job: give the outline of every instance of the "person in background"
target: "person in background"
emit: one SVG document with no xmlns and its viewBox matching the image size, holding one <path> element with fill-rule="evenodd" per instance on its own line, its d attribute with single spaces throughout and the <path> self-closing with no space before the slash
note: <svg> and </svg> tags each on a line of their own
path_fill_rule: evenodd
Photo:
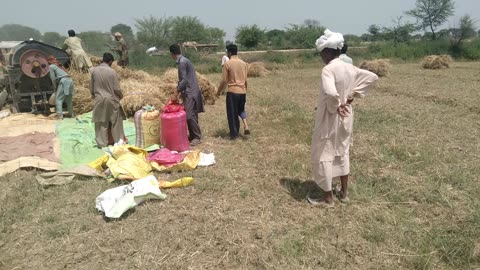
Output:
<svg viewBox="0 0 480 270">
<path fill-rule="evenodd" d="M 56 115 L 56 119 L 63 120 L 63 103 L 66 102 L 68 111 L 67 117 L 73 117 L 73 104 L 72 104 L 74 89 L 74 84 L 72 79 L 68 73 L 63 69 L 61 64 L 57 60 L 55 56 L 50 55 L 47 59 L 50 69 L 50 78 L 52 82 L 53 88 L 56 89 L 55 94 Z"/>
<path fill-rule="evenodd" d="M 128 54 L 128 48 L 125 39 L 123 38 L 121 33 L 117 32 L 115 33 L 114 34 L 115 39 L 118 43 L 118 46 L 114 48 L 111 50 L 119 54 L 119 58 L 117 62 L 120 67 L 124 68 L 128 65 L 129 61 Z"/>
<path fill-rule="evenodd" d="M 311 204 L 326 207 L 334 207 L 333 197 L 332 182 L 340 177 L 341 189 L 336 192 L 339 202 L 349 203 L 348 192 L 348 177 L 350 170 L 349 150 L 351 145 L 354 114 L 352 104 L 355 98 L 360 98 L 366 96 L 368 88 L 379 78 L 374 73 L 360 69 L 339 59 L 344 41 L 342 34 L 332 32 L 327 29 L 324 34 L 316 42 L 317 49 L 326 65 L 322 71 L 320 92 L 315 119 L 315 125 L 312 137 L 312 163 L 313 179 L 324 192 L 324 197 L 317 199 L 306 197 Z"/>
<path fill-rule="evenodd" d="M 244 129 L 244 135 L 249 135 L 250 133 L 247 120 L 247 115 L 246 111 L 243 111 L 240 115 L 240 117 L 242 120 L 243 125 Z M 228 56 L 228 53 L 226 49 L 227 54 L 223 55 L 222 60 L 222 69 L 226 62 L 227 62 L 230 60 Z M 220 90 L 223 91 L 223 90 L 224 89 Z"/>
<path fill-rule="evenodd" d="M 108 144 L 109 131 L 110 129 L 115 144 L 119 141 L 124 138 L 123 121 L 126 119 L 125 114 L 121 106 L 120 101 L 123 97 L 120 87 L 116 71 L 111 68 L 114 58 L 112 54 L 108 53 L 104 53 L 101 64 L 93 68 L 91 74 L 90 88 L 92 97 L 94 100 L 94 107 L 92 113 L 92 120 L 95 124 L 95 135 L 98 148 L 106 147 Z"/>
<path fill-rule="evenodd" d="M 202 96 L 193 64 L 190 60 L 182 55 L 179 45 L 174 44 L 169 47 L 169 50 L 172 58 L 176 61 L 178 68 L 178 77 L 179 81 L 177 87 L 177 91 L 172 95 L 171 100 L 176 102 L 178 99 L 178 95 L 181 94 L 185 111 L 187 115 L 187 123 L 189 134 L 190 145 L 195 146 L 201 143 L 201 130 L 199 125 L 198 114 L 204 112 L 203 96 Z"/>
<path fill-rule="evenodd" d="M 237 56 L 238 50 L 237 46 L 233 44 L 227 45 L 227 54 L 230 60 L 224 64 L 222 74 L 222 81 L 221 81 L 218 89 L 218 93 L 222 92 L 227 86 L 226 107 L 230 138 L 232 140 L 236 140 L 239 136 L 240 123 L 239 118 L 245 111 L 245 107 L 247 90 L 247 64 Z M 244 133 L 249 134 L 249 131 Z"/>
<path fill-rule="evenodd" d="M 69 30 L 68 33 L 69 36 L 64 42 L 62 49 L 66 50 L 69 55 L 71 59 L 71 66 L 75 69 L 79 71 L 88 72 L 93 66 L 91 60 L 85 52 L 82 46 L 82 42 L 80 38 L 76 37 L 76 34 L 74 30 Z"/>
<path fill-rule="evenodd" d="M 346 63 L 353 64 L 353 59 L 346 55 L 348 48 L 347 42 L 346 44 L 345 42 L 341 50 L 341 55 L 340 53 L 339 59 Z"/>
</svg>

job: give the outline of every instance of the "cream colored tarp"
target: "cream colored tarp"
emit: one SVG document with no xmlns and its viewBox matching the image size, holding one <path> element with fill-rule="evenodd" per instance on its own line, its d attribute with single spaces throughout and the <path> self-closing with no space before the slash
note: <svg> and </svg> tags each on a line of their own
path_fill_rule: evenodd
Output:
<svg viewBox="0 0 480 270">
<path fill-rule="evenodd" d="M 18 136 L 34 132 L 49 133 L 55 133 L 55 127 L 56 121 L 44 116 L 24 113 L 14 114 L 0 120 L 0 129 L 2 132 L 2 137 L 7 137 Z M 23 157 L 2 163 L 0 163 L 0 176 L 2 176 L 15 171 L 21 168 L 33 167 L 48 171 L 52 171 L 60 169 L 60 163 L 51 161 L 33 155 L 28 157 Z M 54 153 L 58 160 L 60 160 L 59 149 L 60 144 L 58 139 L 54 139 Z"/>
</svg>

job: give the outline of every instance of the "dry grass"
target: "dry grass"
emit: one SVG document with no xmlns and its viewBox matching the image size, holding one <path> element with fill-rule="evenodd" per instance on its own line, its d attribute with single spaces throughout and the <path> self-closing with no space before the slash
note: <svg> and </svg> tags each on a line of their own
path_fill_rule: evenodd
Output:
<svg viewBox="0 0 480 270">
<path fill-rule="evenodd" d="M 377 59 L 375 60 L 362 62 L 359 67 L 366 70 L 370 71 L 374 73 L 380 77 L 383 77 L 388 76 L 390 70 L 392 66 L 389 59 Z"/>
<path fill-rule="evenodd" d="M 425 57 L 422 61 L 422 67 L 425 69 L 438 69 L 449 68 L 451 63 L 453 62 L 453 60 L 451 56 L 447 55 L 432 55 Z"/>
<path fill-rule="evenodd" d="M 228 140 L 224 99 L 211 106 L 199 117 L 204 138 L 199 150 L 215 152 L 218 165 L 188 173 L 158 174 L 161 179 L 175 179 L 181 176 L 194 176 L 196 185 L 185 189 L 167 190 L 167 201 L 147 202 L 117 221 L 106 221 L 94 209 L 94 198 L 106 189 L 117 185 L 89 178 L 63 187 L 43 189 L 34 181 L 35 171 L 22 171 L 0 178 L 0 268 L 11 269 L 130 269 L 134 268 L 195 269 L 475 269 L 480 267 L 478 247 L 480 242 L 480 188 L 478 184 L 480 149 L 478 116 L 480 111 L 475 98 L 478 94 L 477 79 L 480 63 L 454 63 L 449 70 L 424 70 L 416 64 L 400 64 L 393 66 L 391 76 L 382 79 L 377 87 L 365 100 L 355 100 L 355 143 L 352 150 L 351 205 L 337 204 L 334 209 L 324 210 L 310 206 L 304 199 L 307 193 L 315 190 L 310 178 L 310 140 L 320 73 L 319 68 L 284 72 L 250 80 L 247 107 L 252 134 L 248 139 L 232 142 Z M 218 75 L 211 75 L 211 79 L 218 81 Z"/>
<path fill-rule="evenodd" d="M 247 76 L 250 77 L 265 77 L 268 73 L 269 72 L 266 68 L 264 63 L 260 62 L 254 62 L 248 64 L 248 71 Z"/>
</svg>

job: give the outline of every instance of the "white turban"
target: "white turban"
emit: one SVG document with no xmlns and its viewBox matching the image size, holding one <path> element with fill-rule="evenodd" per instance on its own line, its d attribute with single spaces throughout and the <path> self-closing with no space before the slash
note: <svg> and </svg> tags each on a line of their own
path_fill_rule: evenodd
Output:
<svg viewBox="0 0 480 270">
<path fill-rule="evenodd" d="M 342 34 L 333 32 L 328 29 L 326 29 L 324 33 L 321 37 L 317 39 L 316 44 L 317 50 L 321 52 L 322 50 L 326 48 L 337 49 L 342 49 L 344 45 L 344 39 Z"/>
</svg>

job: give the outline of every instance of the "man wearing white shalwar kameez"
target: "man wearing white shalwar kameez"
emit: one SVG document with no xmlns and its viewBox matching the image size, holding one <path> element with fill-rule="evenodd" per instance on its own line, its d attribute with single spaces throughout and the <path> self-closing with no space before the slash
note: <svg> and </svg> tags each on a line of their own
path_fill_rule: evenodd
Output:
<svg viewBox="0 0 480 270">
<path fill-rule="evenodd" d="M 316 44 L 326 65 L 323 69 L 320 93 L 315 120 L 315 125 L 312 138 L 312 155 L 313 179 L 325 193 L 324 197 L 320 199 L 307 198 L 312 204 L 327 207 L 333 207 L 333 200 L 332 181 L 336 178 L 340 178 L 342 186 L 337 195 L 340 201 L 348 203 L 347 191 L 348 175 L 350 171 L 349 150 L 352 140 L 353 119 L 354 115 L 352 105 L 354 98 L 364 97 L 368 89 L 378 78 L 375 74 L 346 63 L 338 59 L 344 40 L 341 34 L 326 30 L 324 35 L 318 39 Z"/>
</svg>

